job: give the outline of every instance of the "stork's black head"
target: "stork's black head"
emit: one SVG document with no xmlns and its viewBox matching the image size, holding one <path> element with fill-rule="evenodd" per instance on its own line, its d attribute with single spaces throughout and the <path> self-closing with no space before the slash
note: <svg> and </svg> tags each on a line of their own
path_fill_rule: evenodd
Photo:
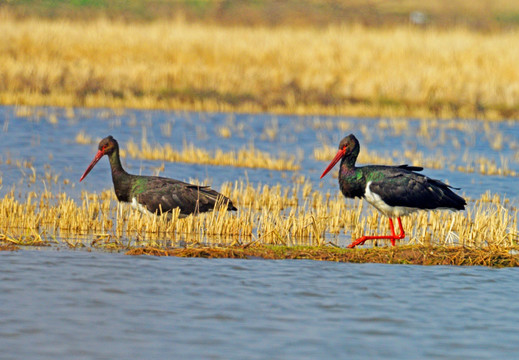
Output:
<svg viewBox="0 0 519 360">
<path fill-rule="evenodd" d="M 321 178 L 325 176 L 336 164 L 341 159 L 345 158 L 350 160 L 350 165 L 353 166 L 355 162 L 360 150 L 360 146 L 359 142 L 356 137 L 352 133 L 342 139 L 339 144 L 339 148 L 337 153 L 331 162 L 325 170 L 321 176 Z"/>
<path fill-rule="evenodd" d="M 110 135 L 100 141 L 98 148 L 99 152 L 102 152 L 104 156 L 105 155 L 109 155 L 118 148 L 118 142 Z"/>
<path fill-rule="evenodd" d="M 352 134 L 349 135 L 343 138 L 339 144 L 339 151 L 343 151 L 343 157 L 354 153 L 358 155 L 360 149 L 360 145 L 359 142 L 356 137 Z"/>
<path fill-rule="evenodd" d="M 92 169 L 103 156 L 106 155 L 110 156 L 114 151 L 118 150 L 118 143 L 111 135 L 101 140 L 98 147 L 98 151 L 95 157 L 80 179 L 80 183 Z"/>
</svg>

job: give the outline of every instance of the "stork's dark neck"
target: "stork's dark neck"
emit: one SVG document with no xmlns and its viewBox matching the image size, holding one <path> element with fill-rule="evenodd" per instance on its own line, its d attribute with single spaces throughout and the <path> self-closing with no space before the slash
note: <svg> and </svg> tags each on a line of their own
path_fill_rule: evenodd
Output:
<svg viewBox="0 0 519 360">
<path fill-rule="evenodd" d="M 120 174 L 127 174 L 125 170 L 123 168 L 120 159 L 119 153 L 119 149 L 117 148 L 108 156 L 111 168 L 112 176 L 114 176 Z"/>
<path fill-rule="evenodd" d="M 119 149 L 117 148 L 108 156 L 110 164 L 112 174 L 112 178 L 116 195 L 119 201 L 130 202 L 131 193 L 131 175 L 126 172 L 122 166 L 120 159 L 119 153 Z"/>
<path fill-rule="evenodd" d="M 366 179 L 362 170 L 362 168 L 357 168 L 355 164 L 358 154 L 358 149 L 356 152 L 355 149 L 352 153 L 345 155 L 342 159 L 340 165 L 339 176 L 338 176 L 340 187 L 342 192 L 345 196 L 350 198 L 359 197 L 363 197 L 365 192 L 366 183 Z"/>
<path fill-rule="evenodd" d="M 356 152 L 354 151 L 349 154 L 345 155 L 341 160 L 341 165 L 340 163 L 341 169 L 355 170 L 355 165 L 358 155 L 358 151 Z"/>
</svg>

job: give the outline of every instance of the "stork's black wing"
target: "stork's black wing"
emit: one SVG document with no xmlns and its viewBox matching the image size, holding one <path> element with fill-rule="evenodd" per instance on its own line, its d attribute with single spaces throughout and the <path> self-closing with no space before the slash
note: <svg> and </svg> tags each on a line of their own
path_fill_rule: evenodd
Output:
<svg viewBox="0 0 519 360">
<path fill-rule="evenodd" d="M 395 167 L 389 166 L 385 167 L 379 166 L 371 171 L 367 179 L 371 179 L 370 190 L 380 196 L 384 202 L 391 206 L 402 206 L 423 209 L 450 208 L 459 210 L 463 210 L 467 202 L 452 191 L 452 187 L 440 181 L 416 173 L 411 170 L 418 167 L 400 166 Z"/>
<path fill-rule="evenodd" d="M 137 191 L 136 196 L 139 203 L 147 208 L 151 212 L 164 213 L 180 207 L 181 214 L 185 215 L 213 210 L 217 202 L 220 201 L 227 204 L 228 210 L 236 210 L 231 200 L 207 186 L 192 185 L 187 183 L 172 179 L 160 177 L 145 177 L 145 184 L 142 184 L 142 191 Z"/>
</svg>

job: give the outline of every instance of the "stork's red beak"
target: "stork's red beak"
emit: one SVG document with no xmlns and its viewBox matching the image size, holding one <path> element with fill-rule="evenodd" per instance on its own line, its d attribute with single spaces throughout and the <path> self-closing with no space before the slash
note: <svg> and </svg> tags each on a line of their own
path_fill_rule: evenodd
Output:
<svg viewBox="0 0 519 360">
<path fill-rule="evenodd" d="M 80 182 L 85 178 L 92 169 L 97 163 L 105 154 L 102 150 L 99 150 L 96 155 L 95 157 L 80 179 Z"/>
<path fill-rule="evenodd" d="M 326 169 L 325 169 L 320 178 L 321 179 L 329 172 L 344 155 L 346 151 L 346 147 L 342 148 L 344 149 L 339 149 L 337 153 Z"/>
</svg>

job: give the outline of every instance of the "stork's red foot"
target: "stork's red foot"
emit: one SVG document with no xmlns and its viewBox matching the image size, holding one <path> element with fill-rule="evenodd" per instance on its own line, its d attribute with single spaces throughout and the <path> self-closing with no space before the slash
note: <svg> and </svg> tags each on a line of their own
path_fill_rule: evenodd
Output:
<svg viewBox="0 0 519 360">
<path fill-rule="evenodd" d="M 397 236 L 395 233 L 395 231 L 393 222 L 391 218 L 389 218 L 390 230 L 391 228 L 392 235 L 382 236 L 361 236 L 363 237 L 357 239 L 347 246 L 347 248 L 354 248 L 355 246 L 364 244 L 365 241 L 369 240 L 382 239 L 386 239 L 390 240 L 392 245 L 395 246 L 395 240 L 403 239 L 405 237 L 405 233 L 403 229 L 400 217 L 397 218 L 398 221 L 400 232 Z"/>
</svg>

